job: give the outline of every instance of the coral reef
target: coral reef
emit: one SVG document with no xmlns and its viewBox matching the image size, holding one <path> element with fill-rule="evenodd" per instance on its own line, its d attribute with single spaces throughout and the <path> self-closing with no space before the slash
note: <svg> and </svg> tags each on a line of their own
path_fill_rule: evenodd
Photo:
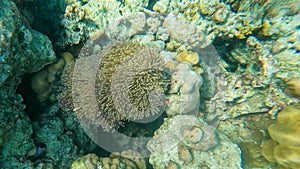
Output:
<svg viewBox="0 0 300 169">
<path fill-rule="evenodd" d="M 292 33 L 297 23 L 295 22 L 297 18 L 292 15 L 296 15 L 299 10 L 299 2 L 294 0 L 290 2 L 284 1 L 279 2 L 275 1 L 262 2 L 256 1 L 227 1 L 227 3 L 216 1 L 208 1 L 204 0 L 194 1 L 184 1 L 178 2 L 174 0 L 163 0 L 157 2 L 152 9 L 162 14 L 173 13 L 178 17 L 180 17 L 198 24 L 196 24 L 198 31 L 203 33 L 202 40 L 202 47 L 209 45 L 215 39 L 220 37 L 225 39 L 232 38 L 244 39 L 251 35 L 256 31 L 262 29 L 263 36 L 281 36 Z M 179 24 L 178 27 L 183 28 L 183 24 Z M 283 16 L 285 16 L 284 20 L 279 19 Z M 288 26 L 282 26 L 284 25 L 290 25 Z"/>
<path fill-rule="evenodd" d="M 57 43 L 58 46 L 62 46 L 78 44 L 83 41 L 98 30 L 108 27 L 108 25 L 113 24 L 119 24 L 116 22 L 117 18 L 126 18 L 128 13 L 129 18 L 125 19 L 126 21 L 130 20 L 129 24 L 133 24 L 132 29 L 127 27 L 123 33 L 132 32 L 129 34 L 135 34 L 136 32 L 145 22 L 140 22 L 135 18 L 139 18 L 140 14 L 144 15 L 142 12 L 136 15 L 132 15 L 132 13 L 142 9 L 142 8 L 147 6 L 149 0 L 144 0 L 140 1 L 136 0 L 125 1 L 123 2 L 107 0 L 100 1 L 96 0 L 89 1 L 71 1 L 67 2 L 63 19 L 61 20 L 61 24 L 63 27 L 62 33 Z"/>
<path fill-rule="evenodd" d="M 232 119 L 228 119 L 224 121 L 220 121 L 217 132 L 223 133 L 230 138 L 230 140 L 237 144 L 240 148 L 242 152 L 242 159 L 243 163 L 242 164 L 243 168 L 265 168 L 263 169 L 271 168 L 275 168 L 274 164 L 269 162 L 263 157 L 262 152 L 262 143 L 269 139 L 267 132 L 268 125 L 274 122 L 268 116 L 268 114 L 257 114 L 253 115 L 249 115 L 238 118 Z"/>
<path fill-rule="evenodd" d="M 228 4 L 213 2 L 209 3 L 201 0 L 202 7 L 208 4 L 210 11 L 205 12 L 203 7 L 200 13 L 203 15 L 208 15 L 208 17 L 204 17 L 192 11 L 197 10 L 198 6 L 192 2 L 182 2 L 190 5 L 182 5 L 178 3 L 163 1 L 158 1 L 153 9 L 159 9 L 155 6 L 165 2 L 169 5 L 164 9 L 180 9 L 180 11 L 171 12 L 165 19 L 153 19 L 157 17 L 149 12 L 146 20 L 150 19 L 157 21 L 154 23 L 163 23 L 161 27 L 157 28 L 158 33 L 156 36 L 157 40 L 166 41 L 170 40 L 166 47 L 171 51 L 189 49 L 188 45 L 195 47 L 207 47 L 217 36 L 221 39 L 231 39 L 236 38 L 240 39 L 247 38 L 246 43 L 242 43 L 233 47 L 231 51 L 231 56 L 239 64 L 235 72 L 226 73 L 226 79 L 229 83 L 222 86 L 227 86 L 227 90 L 221 91 L 218 88 L 218 94 L 211 100 L 212 104 L 206 103 L 210 109 L 219 109 L 218 114 L 224 119 L 238 117 L 242 115 L 257 112 L 266 112 L 271 109 L 264 104 L 272 104 L 273 110 L 269 114 L 273 114 L 286 104 L 293 102 L 294 100 L 285 97 L 282 92 L 275 97 L 272 93 L 276 93 L 280 88 L 277 84 L 279 80 L 275 81 L 269 88 L 268 84 L 272 81 L 271 77 L 278 70 L 273 66 L 277 63 L 271 60 L 265 60 L 271 58 L 271 49 L 267 42 L 259 42 L 255 36 L 248 37 L 249 34 L 253 34 L 253 32 L 259 30 L 261 22 L 254 22 L 248 20 L 252 17 L 246 6 L 249 6 L 249 2 L 232 7 Z M 184 89 L 182 92 L 179 86 L 174 85 L 173 80 L 171 87 L 174 91 L 179 91 L 180 95 L 184 95 Z M 254 11 L 258 11 L 258 15 L 264 12 L 258 5 L 255 5 Z M 169 108 L 175 103 L 176 99 L 169 99 Z M 157 26 L 151 27 L 151 33 L 155 32 Z M 209 32 L 205 38 L 200 32 Z M 191 8 L 190 13 L 184 12 L 186 8 Z M 262 104 L 253 104 L 259 99 Z M 217 74 L 222 74 L 222 67 L 219 72 L 213 72 Z M 171 7 L 179 4 L 180 8 L 173 8 Z M 276 98 L 272 102 L 268 102 L 270 98 Z M 184 19 L 193 20 L 191 24 Z M 233 7 L 237 12 L 229 11 Z M 169 113 L 167 114 L 175 115 L 181 113 Z M 194 93 L 200 94 L 197 88 Z M 259 70 L 262 64 L 262 74 Z M 190 66 L 189 70 L 195 74 Z M 173 69 L 178 65 L 175 62 Z M 285 104 L 277 104 L 285 101 Z M 189 83 L 188 87 L 194 86 Z M 194 23 L 201 23 L 201 26 Z M 145 18 L 140 13 L 141 18 Z M 183 46 L 184 42 L 188 46 Z M 177 77 L 172 75 L 172 79 Z M 243 69 L 244 65 L 248 68 Z M 261 92 L 262 87 L 265 91 Z M 176 96 L 178 101 L 181 99 Z M 207 110 L 209 113 L 214 111 Z M 261 16 L 257 16 L 253 18 L 258 18 Z M 136 30 L 142 30 L 141 27 Z M 181 111 L 185 113 L 190 111 Z M 227 68 L 233 65 L 228 65 Z M 263 52 L 265 55 L 261 56 Z M 281 107 L 274 107 L 279 105 Z"/>
<path fill-rule="evenodd" d="M 267 112 L 273 119 L 278 112 L 287 105 L 297 102 L 297 100 L 291 97 L 287 97 L 283 90 L 285 86 L 284 86 L 282 81 L 288 81 L 289 77 L 297 78 L 299 72 L 296 67 L 298 61 L 297 60 L 299 53 L 289 51 L 292 49 L 287 48 L 277 55 L 285 53 L 284 60 L 278 62 L 273 59 L 275 56 L 271 53 L 272 47 L 268 41 L 259 41 L 255 36 L 250 36 L 244 44 L 240 43 L 231 49 L 231 53 L 226 55 L 226 61 L 223 62 L 228 72 L 225 74 L 227 83 L 226 90 L 221 91 L 217 99 L 223 101 L 223 103 L 217 103 L 217 107 L 223 110 L 218 113 L 223 118 L 227 118 L 236 117 L 254 112 L 259 113 Z M 288 85 L 285 91 L 289 92 Z M 296 65 L 285 65 L 288 63 L 294 64 Z"/>
<path fill-rule="evenodd" d="M 66 129 L 64 123 L 63 119 L 53 115 L 48 115 L 48 117 L 43 119 L 44 118 L 40 118 L 38 122 L 33 122 L 33 129 L 35 133 L 36 137 L 35 139 L 39 144 L 44 145 L 43 147 L 45 150 L 44 154 L 41 156 L 45 159 L 52 159 L 51 163 L 52 163 L 53 166 L 66 166 L 70 165 L 70 159 L 72 159 L 77 156 L 77 152 L 79 148 L 77 146 L 74 141 L 73 134 L 69 133 L 64 134 L 64 129 Z M 47 111 L 45 113 L 41 113 L 40 117 L 42 117 L 46 115 Z M 58 110 L 58 106 L 56 105 L 56 106 Z"/>
<path fill-rule="evenodd" d="M 219 134 L 218 139 L 215 132 L 215 127 L 205 123 L 195 116 L 191 115 L 177 115 L 164 121 L 163 125 L 155 132 L 155 136 L 149 141 L 147 146 L 151 153 L 149 161 L 153 166 L 155 168 L 162 168 L 166 167 L 169 168 L 173 167 L 178 168 L 195 168 L 202 167 L 217 168 L 221 165 L 225 168 L 241 168 L 240 150 L 239 150 L 238 146 L 233 143 L 223 134 Z M 235 160 L 226 160 L 229 157 Z"/>
<path fill-rule="evenodd" d="M 190 113 L 198 113 L 200 98 L 199 88 L 201 87 L 202 83 L 202 78 L 192 70 L 192 68 L 189 64 L 181 63 L 176 66 L 176 67 L 174 71 L 171 76 L 171 86 L 168 97 L 170 104 L 167 105 L 166 110 L 167 115 L 171 116 L 174 115 Z"/>
<path fill-rule="evenodd" d="M 68 168 L 72 160 L 84 154 L 90 153 L 90 140 L 79 126 L 74 116 L 73 111 L 80 117 L 79 121 L 100 124 L 108 130 L 116 129 L 123 121 L 144 119 L 146 117 L 157 116 L 166 109 L 167 117 L 147 146 L 151 151 L 150 162 L 154 168 L 218 168 L 242 168 L 273 168 L 277 167 L 290 168 L 299 168 L 299 147 L 297 114 L 299 105 L 284 108 L 299 101 L 300 33 L 299 29 L 300 3 L 296 0 L 284 1 L 270 0 L 228 0 L 224 1 L 210 0 L 161 0 L 157 1 L 141 0 L 112 1 L 108 0 L 73 0 L 44 2 L 40 1 L 1 0 L 0 43 L 0 109 L 1 133 L 0 143 L 2 150 L 0 168 L 28 168 L 32 167 L 49 168 Z M 101 158 L 91 154 L 73 163 L 78 168 L 83 166 L 95 168 L 118 167 L 145 168 L 143 160 L 113 155 Z M 25 74 L 33 72 L 30 85 L 39 101 L 42 109 L 32 110 L 29 105 L 24 113 L 21 96 L 15 94 L 18 85 Z M 33 29 L 37 30 L 49 36 L 57 52 L 71 51 L 74 57 L 69 53 L 62 53 L 62 58 L 51 64 L 55 59 L 49 39 Z M 60 79 L 62 84 L 57 95 L 62 112 L 55 101 L 58 78 L 61 68 L 65 68 Z M 79 49 L 89 37 L 91 42 L 89 49 L 84 48 L 77 59 Z M 130 147 L 134 134 L 128 133 L 131 138 L 122 142 L 126 148 Z M 277 115 L 277 121 L 268 128 L 271 139 L 267 141 L 267 126 Z M 141 149 L 147 143 L 143 143 L 133 150 Z M 264 148 L 262 157 L 261 142 Z M 161 137 L 162 133 L 169 137 Z M 133 130 L 126 126 L 126 130 Z M 29 99 L 24 102 L 33 102 Z"/>
<path fill-rule="evenodd" d="M 91 154 L 88 154 L 78 158 L 72 162 L 72 169 L 80 169 L 84 168 L 89 169 L 99 169 L 99 168 L 101 169 L 102 167 L 99 160 L 101 159 L 95 154 L 89 153 Z"/>
<path fill-rule="evenodd" d="M 280 112 L 277 116 L 276 123 L 269 125 L 268 130 L 270 136 L 272 140 L 264 142 L 263 146 L 263 150 L 262 152 L 264 157 L 268 160 L 272 162 L 276 162 L 276 163 L 284 168 L 290 168 L 295 169 L 300 167 L 300 163 L 299 159 L 300 155 L 300 140 L 299 136 L 300 136 L 299 130 L 300 124 L 300 104 L 296 104 L 287 107 Z"/>
<path fill-rule="evenodd" d="M 146 163 L 142 156 L 137 153 L 137 152 L 131 150 L 127 150 L 120 153 L 113 153 L 108 157 L 101 158 L 94 154 L 88 154 L 77 159 L 72 163 L 72 169 L 80 169 L 84 168 L 89 169 L 96 169 L 117 168 L 133 168 L 146 169 Z"/>
</svg>

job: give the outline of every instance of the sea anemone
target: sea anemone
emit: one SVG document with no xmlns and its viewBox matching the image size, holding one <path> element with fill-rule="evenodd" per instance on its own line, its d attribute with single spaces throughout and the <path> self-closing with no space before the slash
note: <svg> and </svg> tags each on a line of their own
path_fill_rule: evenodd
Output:
<svg viewBox="0 0 300 169">
<path fill-rule="evenodd" d="M 123 62 L 118 66 L 116 71 L 112 79 L 111 88 L 111 93 L 113 97 L 114 103 L 115 108 L 124 116 L 128 119 L 135 120 L 139 120 L 149 116 L 158 114 L 164 110 L 164 94 L 166 90 L 169 83 L 168 76 L 165 69 L 163 70 L 164 63 L 162 59 L 158 53 L 154 50 L 145 48 L 136 52 L 127 60 Z"/>
<path fill-rule="evenodd" d="M 163 58 L 159 55 L 158 50 L 153 49 L 140 44 L 136 41 L 126 41 L 124 42 L 114 42 L 104 47 L 101 51 L 94 54 L 85 51 L 92 51 L 84 49 L 81 55 L 76 62 L 73 74 L 72 93 L 74 106 L 74 110 L 78 118 L 82 119 L 86 122 L 102 126 L 107 131 L 114 131 L 123 121 L 130 120 L 140 120 L 164 112 L 164 96 L 167 91 L 170 82 L 170 78 L 166 72 L 165 65 Z M 66 87 L 71 84 L 65 84 Z M 92 98 L 93 93 L 95 98 Z"/>
</svg>

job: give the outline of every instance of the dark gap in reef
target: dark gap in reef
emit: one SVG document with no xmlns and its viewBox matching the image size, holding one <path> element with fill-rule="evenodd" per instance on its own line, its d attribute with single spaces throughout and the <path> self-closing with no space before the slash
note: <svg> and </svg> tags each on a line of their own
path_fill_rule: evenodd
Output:
<svg viewBox="0 0 300 169">
<path fill-rule="evenodd" d="M 45 108 L 46 107 L 46 103 L 42 103 L 37 99 L 36 94 L 32 89 L 30 85 L 30 83 L 31 79 L 34 74 L 34 73 L 32 74 L 28 74 L 24 75 L 20 84 L 17 89 L 17 93 L 21 95 L 22 95 L 23 101 L 22 103 L 26 106 L 24 110 L 28 115 L 31 121 L 37 121 L 38 119 L 39 114 L 41 114 Z"/>
<path fill-rule="evenodd" d="M 149 0 L 148 5 L 146 8 L 146 9 L 153 10 L 154 5 L 155 5 L 158 0 Z"/>
</svg>

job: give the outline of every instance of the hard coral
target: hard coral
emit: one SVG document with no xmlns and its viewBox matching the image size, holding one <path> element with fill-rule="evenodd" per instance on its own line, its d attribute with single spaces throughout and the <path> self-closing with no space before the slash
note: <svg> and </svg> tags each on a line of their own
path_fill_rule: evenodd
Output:
<svg viewBox="0 0 300 169">
<path fill-rule="evenodd" d="M 200 97 L 199 88 L 201 87 L 202 83 L 202 78 L 193 71 L 191 66 L 189 64 L 183 63 L 179 63 L 172 74 L 171 83 L 170 94 L 168 98 L 170 102 L 166 110 L 167 115 L 170 116 L 176 115 L 178 114 L 197 113 L 199 108 Z M 177 94 L 180 93 L 180 95 Z"/>
<path fill-rule="evenodd" d="M 300 98 L 300 77 L 295 77 L 293 78 L 285 79 L 286 88 L 285 88 L 284 92 L 288 95 L 292 97 L 295 97 Z"/>
<path fill-rule="evenodd" d="M 113 153 L 108 157 L 102 157 L 104 158 L 99 157 L 95 154 L 91 153 L 76 159 L 72 163 L 72 169 L 79 169 L 83 168 L 90 169 L 96 169 L 101 168 L 99 169 L 106 168 L 133 168 L 146 169 L 146 162 L 139 153 L 136 152 L 132 150 L 126 150 L 120 153 Z"/>
<path fill-rule="evenodd" d="M 178 53 L 176 57 L 176 60 L 179 62 L 186 62 L 192 65 L 193 66 L 199 63 L 200 58 L 199 57 L 197 53 L 195 52 L 184 51 L 179 53 Z"/>
<path fill-rule="evenodd" d="M 286 108 L 278 114 L 276 123 L 269 125 L 268 129 L 269 135 L 273 138 L 265 143 L 264 141 L 262 154 L 268 161 L 275 162 L 279 165 L 285 168 L 289 168 L 293 169 L 300 168 L 300 129 L 299 131 L 300 125 L 300 104 L 296 104 Z"/>
</svg>

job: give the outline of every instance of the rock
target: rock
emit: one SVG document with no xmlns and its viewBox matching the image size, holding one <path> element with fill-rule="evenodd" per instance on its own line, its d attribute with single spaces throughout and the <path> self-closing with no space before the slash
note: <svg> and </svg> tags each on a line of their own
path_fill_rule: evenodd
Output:
<svg viewBox="0 0 300 169">
<path fill-rule="evenodd" d="M 30 28 L 29 26 L 13 2 L 8 0 L 1 0 L 0 21 L 0 35 L 1 39 L 0 44 L 0 122 L 0 129 L 1 137 L 5 139 L 0 142 L 3 148 L 0 160 L 1 166 L 3 168 L 29 168 L 33 167 L 33 163 L 25 157 L 34 147 L 34 141 L 32 137 L 33 132 L 29 117 L 27 115 L 23 110 L 26 106 L 22 105 L 23 98 L 15 92 L 24 74 L 38 71 L 46 65 L 50 63 L 56 58 L 50 41 L 46 36 Z"/>
</svg>

